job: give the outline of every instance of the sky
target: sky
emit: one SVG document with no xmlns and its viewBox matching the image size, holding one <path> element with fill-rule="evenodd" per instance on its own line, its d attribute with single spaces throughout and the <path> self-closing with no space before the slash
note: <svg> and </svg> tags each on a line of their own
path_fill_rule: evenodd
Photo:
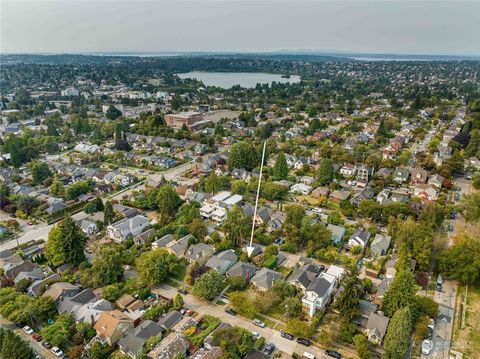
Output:
<svg viewBox="0 0 480 359">
<path fill-rule="evenodd" d="M 72 0 L 42 1 L 2 0 L 0 4 L 0 52 L 6 53 L 164 52 L 197 51 L 224 51 L 247 52 L 290 50 L 348 51 L 366 53 L 471 55 L 480 55 L 480 1 L 375 1 L 290 1 L 286 0 L 254 1 L 199 1 L 128 1 L 124 0 L 108 1 Z"/>
</svg>

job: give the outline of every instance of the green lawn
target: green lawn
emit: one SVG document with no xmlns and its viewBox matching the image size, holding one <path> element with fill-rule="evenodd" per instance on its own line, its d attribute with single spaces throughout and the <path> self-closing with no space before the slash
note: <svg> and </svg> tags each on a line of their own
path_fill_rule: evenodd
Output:
<svg viewBox="0 0 480 359">
<path fill-rule="evenodd" d="M 187 269 L 187 265 L 185 263 L 181 263 L 179 270 L 176 273 L 172 274 L 172 278 L 176 279 L 183 282 L 186 274 Z"/>
</svg>

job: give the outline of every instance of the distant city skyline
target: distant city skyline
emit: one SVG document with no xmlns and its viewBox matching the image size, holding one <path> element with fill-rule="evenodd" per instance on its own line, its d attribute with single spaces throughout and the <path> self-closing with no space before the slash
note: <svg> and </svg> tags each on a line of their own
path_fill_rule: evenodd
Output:
<svg viewBox="0 0 480 359">
<path fill-rule="evenodd" d="M 352 1 L 348 2 L 308 1 L 202 1 L 74 1 L 61 0 L 57 1 L 1 1 L 1 53 L 94 53 L 125 52 L 250 52 L 297 51 L 348 52 L 360 53 L 480 56 L 480 15 L 480 2 L 420 1 L 413 2 L 401 1 Z"/>
</svg>

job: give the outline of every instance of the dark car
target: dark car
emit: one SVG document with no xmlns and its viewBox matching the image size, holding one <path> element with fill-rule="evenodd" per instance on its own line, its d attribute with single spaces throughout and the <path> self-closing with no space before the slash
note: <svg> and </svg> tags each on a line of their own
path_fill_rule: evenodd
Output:
<svg viewBox="0 0 480 359">
<path fill-rule="evenodd" d="M 51 349 L 52 348 L 52 344 L 48 342 L 43 342 L 42 345 L 43 346 L 48 349 Z"/>
<path fill-rule="evenodd" d="M 342 355 L 336 351 L 332 350 L 326 350 L 325 353 L 329 356 L 339 359 L 342 358 Z"/>
<path fill-rule="evenodd" d="M 22 324 L 17 322 L 16 321 L 15 326 L 19 328 L 23 328 L 25 326 Z"/>
<path fill-rule="evenodd" d="M 436 291 L 441 292 L 443 288 L 442 289 L 442 284 L 438 284 L 437 282 L 436 287 Z"/>
<path fill-rule="evenodd" d="M 302 338 L 297 338 L 297 343 L 301 344 L 308 347 L 309 345 L 310 347 L 311 343 L 308 339 Z"/>
<path fill-rule="evenodd" d="M 268 355 L 271 355 L 275 349 L 275 345 L 272 343 L 268 343 L 264 345 L 263 352 Z"/>
<path fill-rule="evenodd" d="M 295 337 L 291 334 L 285 332 L 281 332 L 281 337 L 285 338 L 289 340 L 293 340 L 294 338 Z"/>
<path fill-rule="evenodd" d="M 187 290 L 184 288 L 180 288 L 179 287 L 178 292 L 184 295 L 188 294 Z"/>
<path fill-rule="evenodd" d="M 227 308 L 226 310 L 225 308 L 225 312 L 226 312 L 231 315 L 233 316 L 237 315 L 237 312 L 231 308 Z"/>
</svg>

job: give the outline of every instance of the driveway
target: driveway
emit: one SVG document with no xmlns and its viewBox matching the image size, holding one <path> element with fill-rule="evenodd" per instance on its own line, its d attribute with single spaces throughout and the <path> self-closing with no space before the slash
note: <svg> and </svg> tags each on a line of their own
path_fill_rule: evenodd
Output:
<svg viewBox="0 0 480 359">
<path fill-rule="evenodd" d="M 13 331 L 23 339 L 27 341 L 32 349 L 39 354 L 44 358 L 53 359 L 57 358 L 51 351 L 43 347 L 40 343 L 35 341 L 32 337 L 26 334 L 22 329 L 18 328 L 13 324 L 7 320 L 0 316 L 0 323 L 2 328 L 7 328 Z"/>
<path fill-rule="evenodd" d="M 444 280 L 442 292 L 435 291 L 434 298 L 433 298 L 439 305 L 440 314 L 436 319 L 432 338 L 433 344 L 433 351 L 428 355 L 422 355 L 422 359 L 448 359 L 453 326 L 453 321 L 457 287 L 456 281 Z"/>
<path fill-rule="evenodd" d="M 203 301 L 190 294 L 183 295 L 185 307 L 193 310 L 201 315 L 208 314 L 217 317 L 221 320 L 234 326 L 238 326 L 246 329 L 250 331 L 255 331 L 259 333 L 265 338 L 266 342 L 274 343 L 277 349 L 290 355 L 295 352 L 301 355 L 306 351 L 321 359 L 332 359 L 324 353 L 324 350 L 313 346 L 308 347 L 298 344 L 295 340 L 291 341 L 280 336 L 280 332 L 271 328 L 261 328 L 253 324 L 250 319 L 245 318 L 240 315 L 232 316 L 225 312 L 224 307 Z M 153 292 L 172 299 L 177 293 L 177 289 L 166 284 L 162 284 L 154 289 Z"/>
</svg>

